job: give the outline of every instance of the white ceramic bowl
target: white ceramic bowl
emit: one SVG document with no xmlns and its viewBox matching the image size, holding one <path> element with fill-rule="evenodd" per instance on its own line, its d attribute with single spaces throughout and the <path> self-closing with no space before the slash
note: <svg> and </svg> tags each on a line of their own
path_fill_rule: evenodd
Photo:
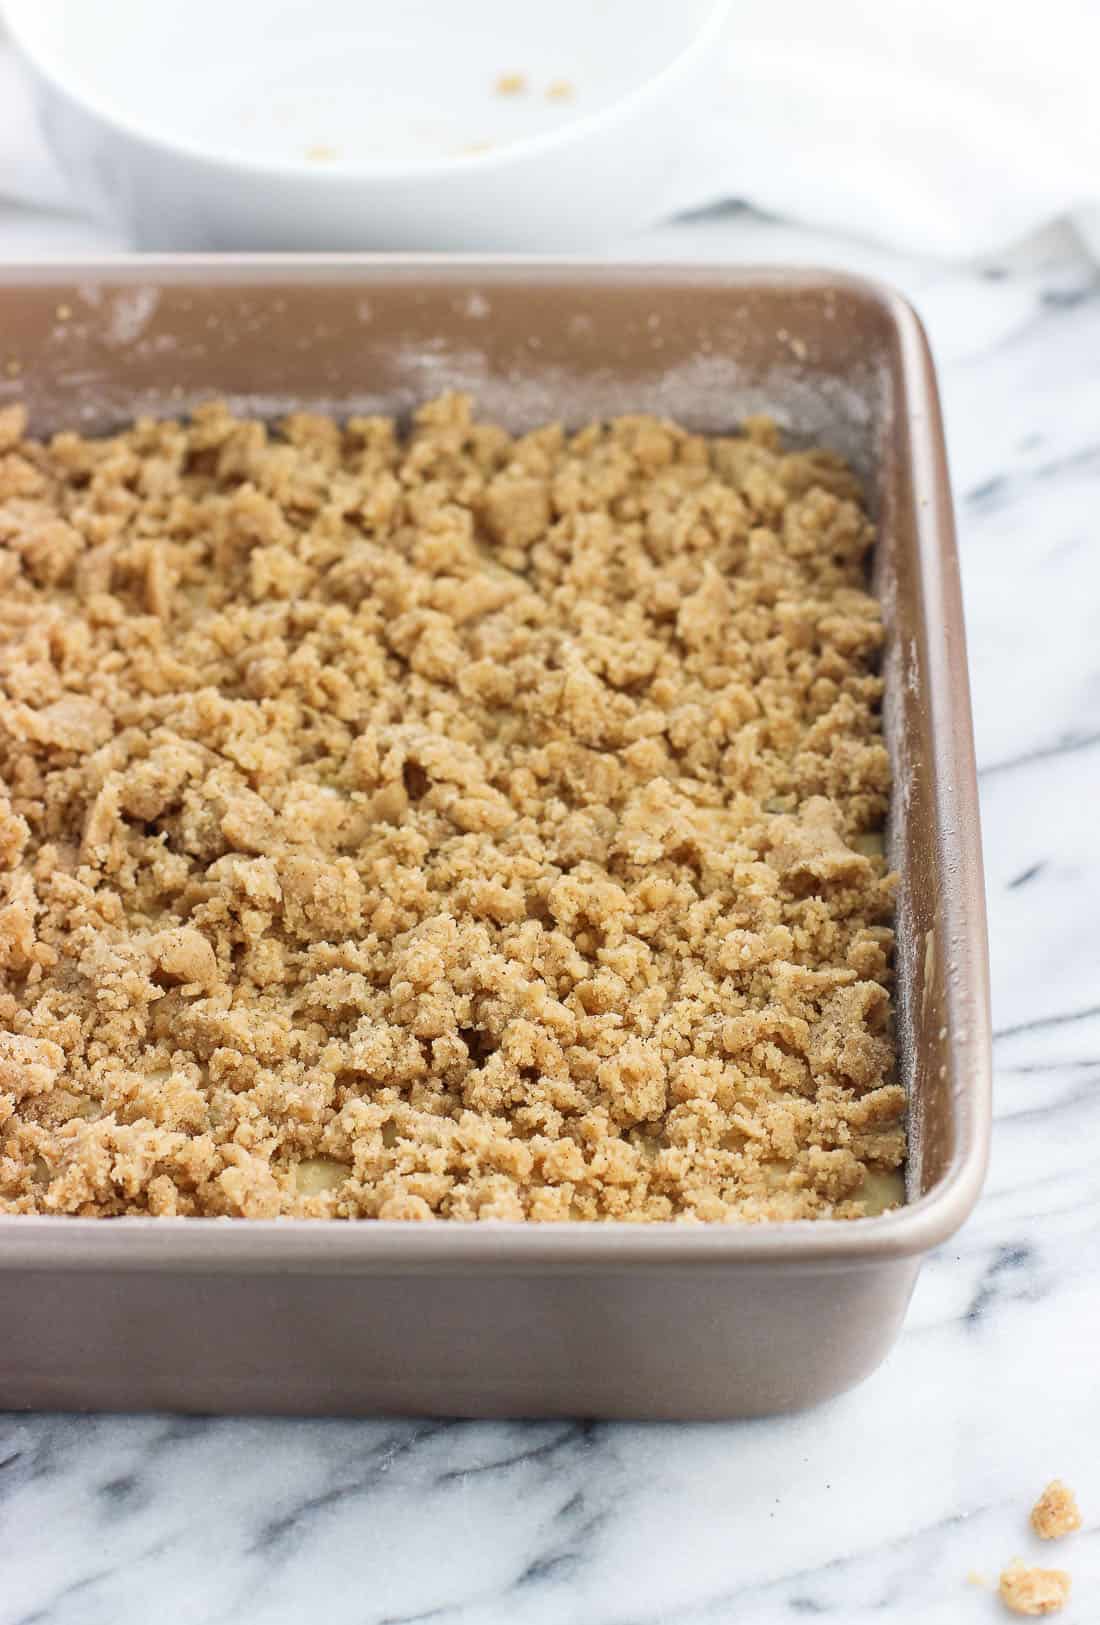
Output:
<svg viewBox="0 0 1100 1625">
<path fill-rule="evenodd" d="M 83 196 L 126 225 L 140 247 L 172 249 L 555 248 L 615 238 L 683 204 L 702 88 L 709 75 L 730 0 L 555 0 L 552 5 L 523 0 L 233 0 L 189 0 L 183 5 L 137 0 L 7 0 L 4 19 L 32 74 L 46 137 Z M 506 93 L 510 76 L 521 76 L 524 88 Z"/>
</svg>

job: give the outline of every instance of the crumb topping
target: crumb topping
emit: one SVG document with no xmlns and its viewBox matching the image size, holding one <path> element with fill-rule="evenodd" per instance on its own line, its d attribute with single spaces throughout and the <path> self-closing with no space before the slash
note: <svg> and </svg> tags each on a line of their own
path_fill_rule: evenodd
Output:
<svg viewBox="0 0 1100 1625">
<path fill-rule="evenodd" d="M 1030 1520 L 1034 1532 L 1043 1540 L 1061 1538 L 1080 1529 L 1083 1523 L 1073 1490 L 1057 1478 L 1047 1486 L 1031 1511 Z"/>
<path fill-rule="evenodd" d="M 854 476 L 830 453 L 785 451 L 768 421 L 710 440 L 645 416 L 511 437 L 452 395 L 424 406 L 406 434 L 387 419 L 292 415 L 276 430 L 211 403 L 186 423 L 141 421 L 111 438 L 26 441 L 18 407 L 0 412 L 0 1211 L 26 1213 L 716 1221 L 859 1217 L 898 1200 L 906 1134 L 891 1031 L 892 881 L 880 851 L 890 776 L 879 720 L 881 619 L 864 577 L 873 535 Z"/>
<path fill-rule="evenodd" d="M 1007 1610 L 1020 1615 L 1039 1616 L 1061 1611 L 1068 1599 L 1071 1587 L 1070 1576 L 1064 1571 L 1025 1566 L 1020 1560 L 1015 1560 L 1000 1576 L 999 1595 Z"/>
</svg>

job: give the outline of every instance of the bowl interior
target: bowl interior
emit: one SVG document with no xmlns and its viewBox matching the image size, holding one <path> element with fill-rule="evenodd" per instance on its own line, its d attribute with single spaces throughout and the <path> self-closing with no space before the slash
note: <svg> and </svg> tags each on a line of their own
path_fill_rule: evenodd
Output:
<svg viewBox="0 0 1100 1625">
<path fill-rule="evenodd" d="M 7 18 L 32 58 L 71 93 L 123 123 L 185 148 L 266 164 L 352 165 L 445 160 L 527 140 L 607 108 L 652 78 L 684 52 L 715 9 L 713 0 L 683 0 L 673 8 L 657 0 L 559 0 L 552 6 L 517 5 L 514 0 L 404 0 L 400 7 L 374 0 L 232 0 L 189 0 L 188 6 L 150 6 L 147 0 L 9 0 Z"/>
</svg>

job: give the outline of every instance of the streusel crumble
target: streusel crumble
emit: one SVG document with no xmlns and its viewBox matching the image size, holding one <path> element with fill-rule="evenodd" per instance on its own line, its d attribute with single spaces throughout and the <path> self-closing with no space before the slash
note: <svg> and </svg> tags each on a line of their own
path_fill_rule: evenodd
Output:
<svg viewBox="0 0 1100 1625">
<path fill-rule="evenodd" d="M 1043 1540 L 1060 1539 L 1082 1528 L 1082 1519 L 1074 1491 L 1061 1480 L 1055 1479 L 1048 1484 L 1032 1509 L 1030 1519 L 1032 1529 Z"/>
<path fill-rule="evenodd" d="M 1068 1600 L 1071 1589 L 1071 1580 L 1066 1571 L 1028 1567 L 1017 1558 L 1001 1573 L 998 1591 L 1002 1603 L 1011 1613 L 1028 1616 L 1043 1616 L 1061 1611 Z"/>
<path fill-rule="evenodd" d="M 892 881 L 880 852 L 890 773 L 879 720 L 881 618 L 864 576 L 873 534 L 853 475 L 830 453 L 785 452 L 768 421 L 710 440 L 644 416 L 514 438 L 450 396 L 423 407 L 407 435 L 387 419 L 292 415 L 276 431 L 212 403 L 186 423 L 142 421 L 111 438 L 25 441 L 19 411 L 0 413 L 0 852 L 6 893 L 0 912 L 0 1210 L 25 1213 L 725 1221 L 858 1216 L 898 1200 L 906 1133 L 891 1033 Z"/>
</svg>

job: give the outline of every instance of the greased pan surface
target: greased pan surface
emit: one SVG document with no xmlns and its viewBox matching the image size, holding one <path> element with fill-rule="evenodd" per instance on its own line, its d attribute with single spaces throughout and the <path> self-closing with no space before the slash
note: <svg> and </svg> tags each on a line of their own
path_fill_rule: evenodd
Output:
<svg viewBox="0 0 1100 1625">
<path fill-rule="evenodd" d="M 885 731 L 896 771 L 888 850 L 902 876 L 898 925 L 898 1011 L 902 1072 L 911 1100 L 909 1206 L 872 1220 L 745 1227 L 593 1224 L 553 1226 L 0 1217 L 0 1407 L 231 1411 L 710 1417 L 757 1414 L 808 1404 L 855 1383 L 879 1362 L 897 1334 L 922 1256 L 959 1226 L 976 1200 L 985 1168 L 990 1116 L 988 970 L 976 785 L 953 519 L 934 378 L 920 324 L 904 302 L 874 285 L 828 273 L 507 261 L 322 257 L 150 259 L 0 270 L 0 400 L 24 398 L 35 430 L 106 431 L 139 414 L 175 415 L 214 393 L 262 415 L 292 408 L 403 413 L 444 387 L 471 390 L 483 412 L 515 428 L 641 410 L 670 414 L 696 430 L 727 432 L 749 411 L 770 410 L 796 439 L 826 444 L 849 456 L 866 479 L 880 533 L 875 570 L 887 624 Z"/>
</svg>

